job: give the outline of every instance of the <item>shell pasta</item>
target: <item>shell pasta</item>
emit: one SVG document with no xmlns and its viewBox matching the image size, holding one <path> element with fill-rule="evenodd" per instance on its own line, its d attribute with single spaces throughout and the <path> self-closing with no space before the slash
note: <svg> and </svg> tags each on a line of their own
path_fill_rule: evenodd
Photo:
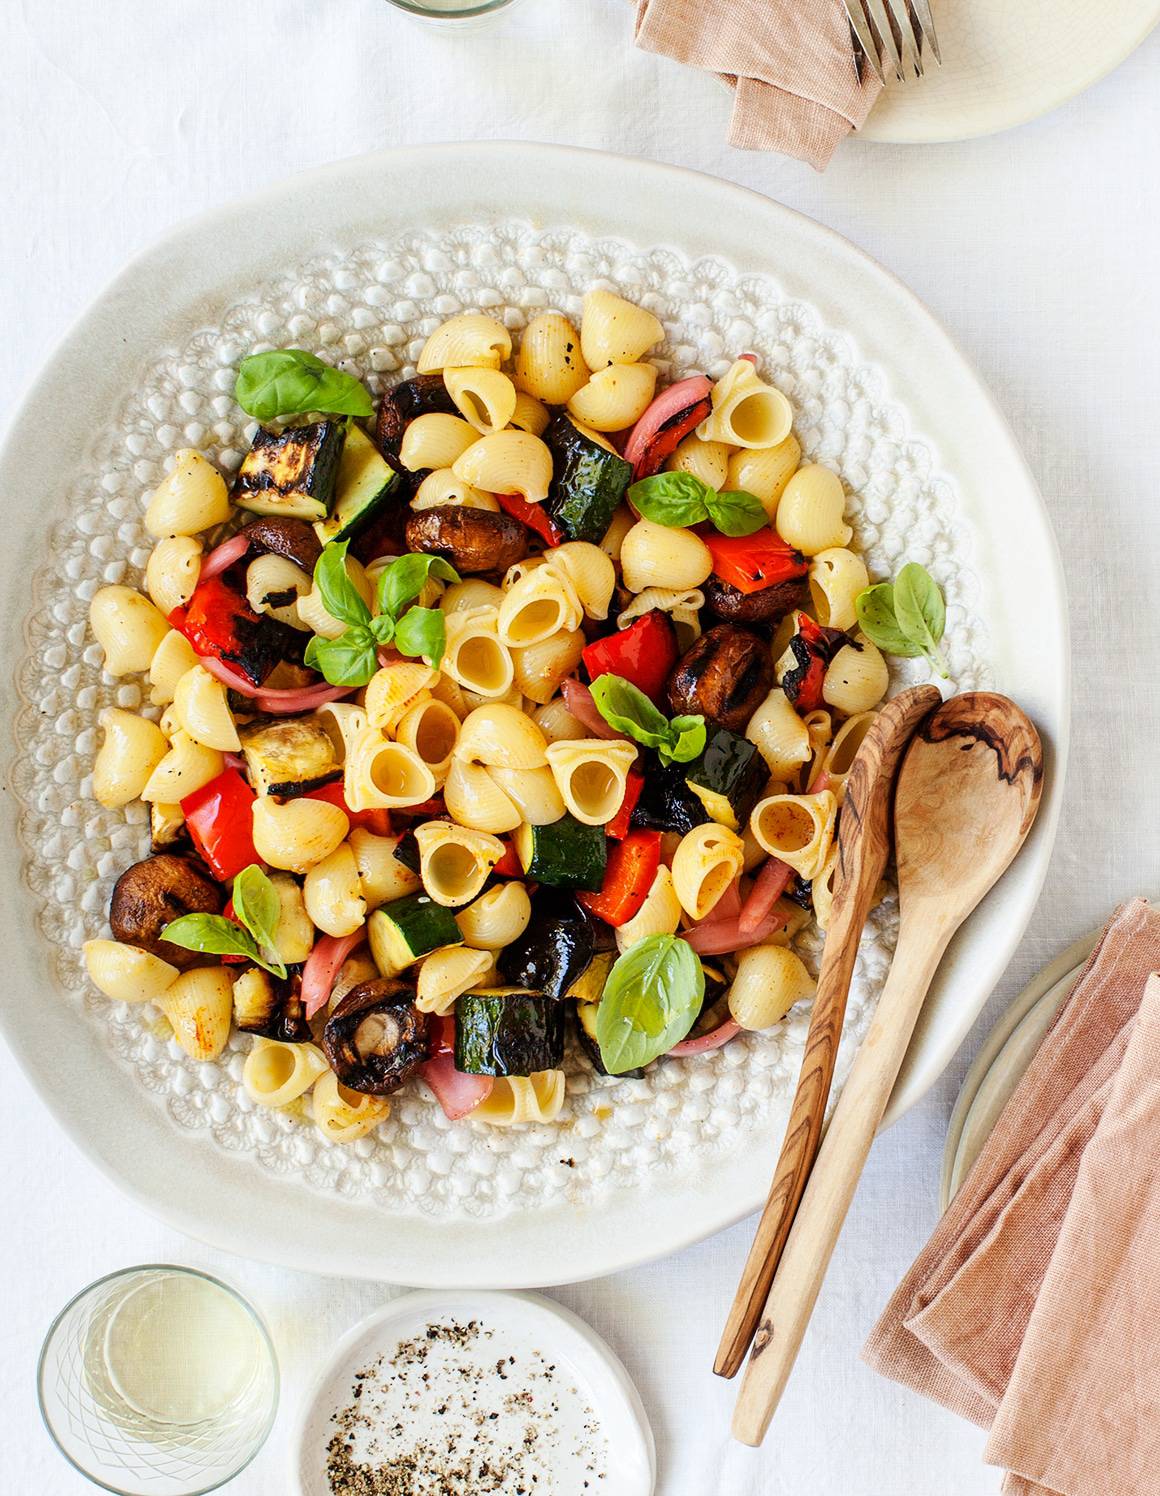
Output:
<svg viewBox="0 0 1160 1496">
<path fill-rule="evenodd" d="M 309 388 L 321 408 L 305 414 L 282 375 L 300 359 L 314 376 L 319 360 L 293 348 L 250 354 L 236 391 L 265 414 L 256 430 L 218 401 L 219 431 L 251 431 L 249 452 L 179 450 L 139 514 L 152 548 L 111 560 L 90 602 L 91 667 L 103 667 L 103 709 L 82 792 L 151 838 L 111 891 L 108 937 L 83 942 L 89 982 L 110 1001 L 154 1006 L 140 1015 L 189 1062 L 228 1064 L 240 1108 L 279 1130 L 302 1125 L 389 1168 L 392 1143 L 359 1142 L 386 1125 L 391 1138 L 434 1105 L 460 1126 L 589 1125 L 598 1098 L 655 1064 L 716 1066 L 715 1048 L 743 1029 L 751 1046 L 813 992 L 817 934 L 831 921 L 843 816 L 854 815 L 853 765 L 890 688 L 889 639 L 850 520 L 865 508 L 815 455 L 817 414 L 792 409 L 776 367 L 741 349 L 713 350 L 716 379 L 680 367 L 689 350 L 650 292 L 639 306 L 604 282 L 562 306 L 492 306 L 414 324 L 398 345 L 414 363 L 372 398 L 341 361 Z"/>
</svg>

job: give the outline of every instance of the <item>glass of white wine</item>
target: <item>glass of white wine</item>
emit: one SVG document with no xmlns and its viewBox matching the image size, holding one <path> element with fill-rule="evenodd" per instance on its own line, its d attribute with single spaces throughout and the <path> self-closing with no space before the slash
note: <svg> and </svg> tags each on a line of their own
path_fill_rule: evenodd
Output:
<svg viewBox="0 0 1160 1496">
<path fill-rule="evenodd" d="M 149 1265 L 126 1269 L 98 1280 L 78 1294 L 58 1315 L 47 1334 L 38 1365 L 38 1397 L 45 1424 L 62 1453 L 86 1477 L 118 1496 L 203 1496 L 233 1478 L 253 1459 L 267 1437 L 277 1409 L 279 1381 L 277 1362 L 268 1332 L 253 1308 L 234 1290 L 213 1277 L 184 1267 Z"/>
</svg>

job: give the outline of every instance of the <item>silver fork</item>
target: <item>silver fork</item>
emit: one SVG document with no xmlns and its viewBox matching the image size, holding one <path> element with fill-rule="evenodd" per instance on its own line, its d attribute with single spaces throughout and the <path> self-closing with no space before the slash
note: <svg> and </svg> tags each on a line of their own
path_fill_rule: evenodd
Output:
<svg viewBox="0 0 1160 1496">
<path fill-rule="evenodd" d="M 881 82 L 885 83 L 885 71 L 888 66 L 900 81 L 904 81 L 911 69 L 916 78 L 924 74 L 924 52 L 928 46 L 937 64 L 941 64 L 941 56 L 929 0 L 843 0 L 851 32 L 855 69 L 861 82 L 868 62 Z"/>
</svg>

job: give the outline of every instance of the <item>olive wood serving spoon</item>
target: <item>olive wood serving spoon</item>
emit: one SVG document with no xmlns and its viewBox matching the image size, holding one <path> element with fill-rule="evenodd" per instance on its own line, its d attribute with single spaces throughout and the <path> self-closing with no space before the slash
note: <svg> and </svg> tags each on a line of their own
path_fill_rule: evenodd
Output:
<svg viewBox="0 0 1160 1496">
<path fill-rule="evenodd" d="M 713 1370 L 719 1375 L 732 1378 L 741 1365 L 752 1340 L 798 1206 L 817 1153 L 839 1045 L 859 941 L 875 891 L 885 869 L 889 848 L 889 807 L 899 762 L 918 725 L 942 700 L 935 686 L 918 686 L 902 692 L 883 708 L 860 745 L 848 775 L 837 841 L 838 857 L 834 879 L 832 912 L 795 1095 L 771 1187 L 720 1342 Z"/>
<path fill-rule="evenodd" d="M 820 1149 L 774 1279 L 741 1386 L 732 1426 L 733 1436 L 744 1444 L 760 1445 L 784 1389 L 867 1156 L 907 1050 L 924 998 L 951 937 L 1014 859 L 1034 821 L 1042 790 L 1043 758 L 1039 737 L 1025 714 L 1010 699 L 991 693 L 970 693 L 953 698 L 933 712 L 916 735 L 903 761 L 895 795 L 894 828 L 900 904 L 899 938 L 890 973 Z"/>
</svg>

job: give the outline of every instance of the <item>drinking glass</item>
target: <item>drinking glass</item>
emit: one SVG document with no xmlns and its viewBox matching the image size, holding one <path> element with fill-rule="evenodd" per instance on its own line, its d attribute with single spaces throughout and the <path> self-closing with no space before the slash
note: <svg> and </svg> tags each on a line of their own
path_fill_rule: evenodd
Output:
<svg viewBox="0 0 1160 1496">
<path fill-rule="evenodd" d="M 39 1405 L 46 1427 L 62 1453 L 79 1472 L 117 1496 L 203 1496 L 233 1478 L 253 1459 L 269 1433 L 278 1404 L 278 1365 L 267 1330 L 253 1308 L 233 1289 L 204 1273 L 178 1266 L 143 1265 L 110 1274 L 80 1291 L 55 1318 L 42 1348 L 37 1372 Z"/>
<path fill-rule="evenodd" d="M 389 0 L 389 3 L 413 17 L 448 28 L 453 26 L 463 28 L 471 24 L 478 24 L 507 9 L 517 0 Z"/>
</svg>

